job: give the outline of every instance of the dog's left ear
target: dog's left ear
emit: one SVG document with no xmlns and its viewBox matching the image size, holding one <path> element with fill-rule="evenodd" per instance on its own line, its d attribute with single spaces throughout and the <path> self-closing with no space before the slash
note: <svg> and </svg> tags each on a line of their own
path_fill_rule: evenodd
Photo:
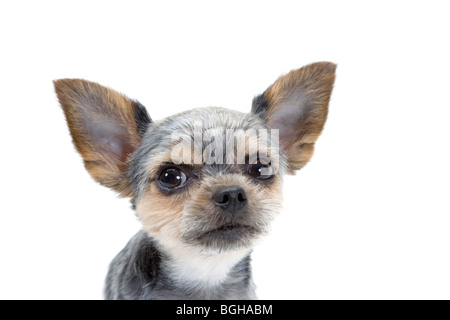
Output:
<svg viewBox="0 0 450 320">
<path fill-rule="evenodd" d="M 313 154 L 315 142 L 321 133 L 327 117 L 329 102 L 335 78 L 336 64 L 329 62 L 321 62 L 311 64 L 289 73 L 281 77 L 262 94 L 254 98 L 252 108 L 253 113 L 262 117 L 270 128 L 279 129 L 280 148 L 286 155 L 288 160 L 290 173 L 301 168 L 309 161 Z"/>
<path fill-rule="evenodd" d="M 118 192 L 123 196 L 132 196 L 131 187 L 126 173 L 129 157 L 140 144 L 142 136 L 151 120 L 145 109 L 139 102 L 132 100 L 117 92 L 93 82 L 79 79 L 62 79 L 54 81 L 55 90 L 63 110 L 76 148 L 83 158 L 86 169 L 97 182 Z"/>
</svg>

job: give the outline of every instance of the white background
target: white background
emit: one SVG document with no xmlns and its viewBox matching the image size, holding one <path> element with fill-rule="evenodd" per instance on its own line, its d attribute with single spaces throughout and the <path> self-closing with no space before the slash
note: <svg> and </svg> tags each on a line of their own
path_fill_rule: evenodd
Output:
<svg viewBox="0 0 450 320">
<path fill-rule="evenodd" d="M 262 92 L 281 74 L 315 61 L 329 60 L 338 64 L 336 85 L 332 97 L 328 121 L 311 163 L 295 176 L 285 180 L 285 209 L 275 225 L 272 233 L 254 252 L 253 267 L 259 298 L 269 299 L 450 299 L 450 287 L 449 124 L 450 120 L 449 85 L 450 61 L 448 8 L 443 1 L 311 1 L 307 2 L 263 1 L 77 1 L 3 1 L 0 5 L 0 137 L 1 141 L 0 244 L 0 299 L 100 299 L 108 263 L 140 227 L 127 202 L 91 180 L 73 146 L 52 86 L 52 80 L 64 77 L 80 77 L 109 86 L 141 101 L 155 120 L 176 112 L 202 106 L 222 106 L 247 112 L 253 96 Z"/>
</svg>

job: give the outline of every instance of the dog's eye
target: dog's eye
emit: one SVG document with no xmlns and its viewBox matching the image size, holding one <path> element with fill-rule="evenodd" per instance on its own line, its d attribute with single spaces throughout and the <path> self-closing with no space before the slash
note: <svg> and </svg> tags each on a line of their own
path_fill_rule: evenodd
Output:
<svg viewBox="0 0 450 320">
<path fill-rule="evenodd" d="M 263 164 L 259 163 L 250 166 L 248 172 L 251 176 L 257 179 L 263 180 L 267 180 L 273 177 L 274 173 L 274 171 L 270 163 L 268 164 Z"/>
<path fill-rule="evenodd" d="M 169 168 L 164 170 L 161 174 L 159 178 L 159 184 L 164 187 L 170 189 L 178 187 L 182 185 L 186 182 L 187 178 L 186 174 L 181 170 L 177 168 Z"/>
</svg>

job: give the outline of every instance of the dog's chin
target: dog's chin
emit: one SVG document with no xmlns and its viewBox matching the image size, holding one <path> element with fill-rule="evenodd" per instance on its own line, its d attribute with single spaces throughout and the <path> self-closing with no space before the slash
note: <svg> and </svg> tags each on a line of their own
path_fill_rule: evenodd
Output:
<svg viewBox="0 0 450 320">
<path fill-rule="evenodd" d="M 217 253 L 233 251 L 252 248 L 255 244 L 255 241 L 261 236 L 262 232 L 256 228 L 248 225 L 227 223 L 218 227 L 209 229 L 210 230 L 198 232 L 192 231 L 184 235 L 184 242 L 201 249 L 202 252 L 212 253 Z"/>
</svg>

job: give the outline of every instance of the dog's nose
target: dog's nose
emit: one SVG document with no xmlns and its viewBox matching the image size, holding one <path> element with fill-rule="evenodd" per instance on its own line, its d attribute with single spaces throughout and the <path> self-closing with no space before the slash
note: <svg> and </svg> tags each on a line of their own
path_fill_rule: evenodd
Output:
<svg viewBox="0 0 450 320">
<path fill-rule="evenodd" d="M 240 211 L 246 206 L 247 202 L 247 196 L 244 189 L 238 186 L 230 186 L 228 187 L 224 187 L 220 189 L 215 193 L 213 198 L 216 205 L 221 208 L 225 211 L 233 215 Z"/>
</svg>

